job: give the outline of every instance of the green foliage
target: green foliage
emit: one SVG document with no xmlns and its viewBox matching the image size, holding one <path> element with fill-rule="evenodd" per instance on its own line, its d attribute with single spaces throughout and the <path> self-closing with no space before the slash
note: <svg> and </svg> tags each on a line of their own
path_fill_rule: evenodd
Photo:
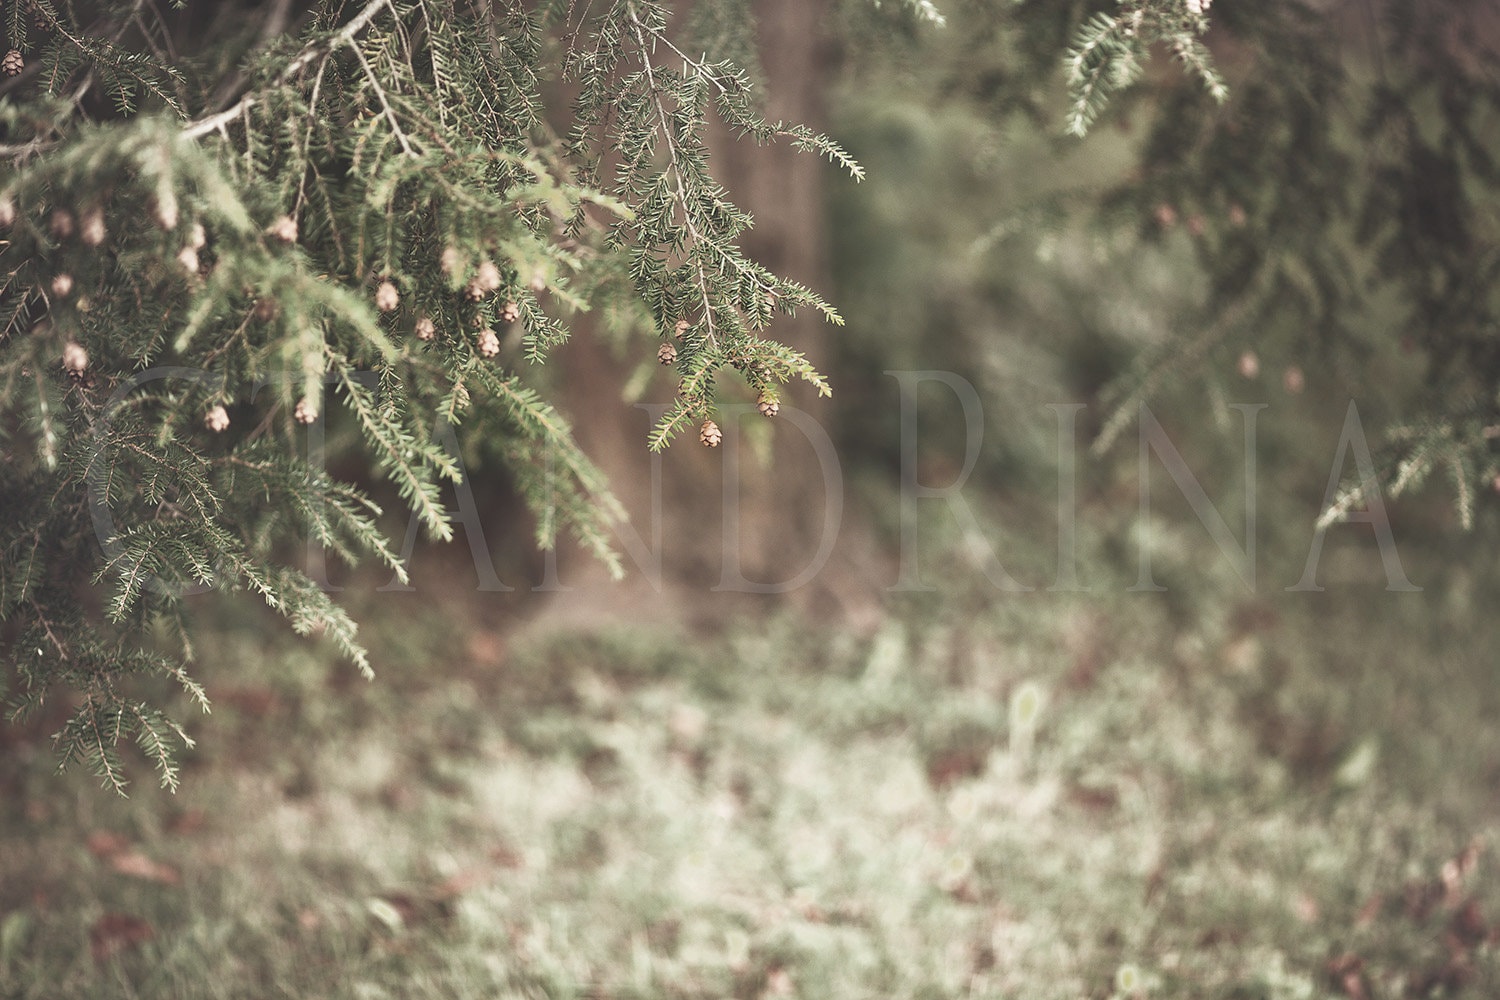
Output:
<svg viewBox="0 0 1500 1000">
<path fill-rule="evenodd" d="M 1228 92 L 1199 36 L 1206 28 L 1206 0 L 1155 2 L 1147 0 L 1123 0 L 1117 13 L 1096 13 L 1077 29 L 1065 60 L 1070 106 L 1065 120 L 1068 133 L 1083 137 L 1113 97 L 1139 80 L 1149 60 L 1151 47 L 1160 44 L 1168 49 L 1188 72 L 1200 79 L 1210 96 L 1222 103 Z"/>
<path fill-rule="evenodd" d="M 239 14 L 192 16 L 137 3 L 101 3 L 98 18 L 47 0 L 5 0 L 6 35 L 26 66 L 0 97 L 0 217 L 6 237 L 0 248 L 0 505 L 0 618 L 16 717 L 57 696 L 79 699 L 58 740 L 64 762 L 85 760 L 108 786 L 125 787 L 119 742 L 135 738 L 170 785 L 184 732 L 130 692 L 129 675 L 158 673 L 193 688 L 184 596 L 206 589 L 250 591 L 302 633 L 321 632 L 366 674 L 371 668 L 352 621 L 291 557 L 304 538 L 350 561 L 371 554 L 406 578 L 378 523 L 382 510 L 366 493 L 325 473 L 321 463 L 323 417 L 352 422 L 374 468 L 435 539 L 452 536 L 441 490 L 462 477 L 439 432 L 444 424 L 495 437 L 537 519 L 540 546 L 567 530 L 617 570 L 608 528 L 622 512 L 535 381 L 578 311 L 598 305 L 644 317 L 636 336 L 669 337 L 686 321 L 676 360 L 684 389 L 648 442 L 656 449 L 713 411 L 717 373 L 728 365 L 765 392 L 794 377 L 828 387 L 803 357 L 764 337 L 777 316 L 808 307 L 840 320 L 813 292 L 746 259 L 736 242 L 751 222 L 709 173 L 703 130 L 711 113 L 754 142 L 782 141 L 860 171 L 832 141 L 802 126 L 762 119 L 745 68 L 684 55 L 667 34 L 668 9 L 650 1 L 501 10 L 437 0 L 320 3 L 283 35 L 286 4 L 266 5 L 250 32 Z M 577 91 L 571 109 L 551 104 L 564 86 Z M 725 17 L 749 31 L 742 8 L 725 4 Z"/>
<path fill-rule="evenodd" d="M 949 31 L 862 32 L 849 14 L 862 54 L 851 62 L 841 129 L 876 179 L 841 208 L 840 277 L 857 283 L 842 295 L 857 326 L 888 316 L 894 329 L 929 333 L 882 350 L 981 373 L 998 407 L 1038 389 L 1090 404 L 1083 426 L 1099 459 L 1133 426 L 1141 406 L 1189 385 L 1201 410 L 1235 399 L 1285 399 L 1272 373 L 1314 399 L 1355 397 L 1377 449 L 1378 485 L 1390 496 L 1434 482 L 1449 488 L 1457 523 L 1467 526 L 1500 480 L 1500 355 L 1497 351 L 1500 173 L 1500 81 L 1494 70 L 1500 28 L 1492 14 L 1466 3 L 1389 0 L 1356 10 L 1298 3 L 1214 4 L 1167 3 L 949 4 Z M 1363 506 L 1366 484 L 1350 479 L 1324 521 Z M 914 298 L 896 278 L 909 273 L 938 294 Z M 1067 47 L 1061 81 L 1047 69 Z M 1057 136 L 1089 129 L 1087 144 Z"/>
<path fill-rule="evenodd" d="M 0 755 L 0 993 L 10 998 L 259 997 L 765 996 L 770 986 L 820 998 L 1127 997 L 1132 975 L 1160 1000 L 1289 1000 L 1346 996 L 1333 970 L 1355 969 L 1369 997 L 1483 999 L 1500 990 L 1500 953 L 1484 939 L 1500 906 L 1491 789 L 1500 746 L 1494 673 L 1496 573 L 1465 571 L 1426 551 L 1449 585 L 1422 594 L 1274 594 L 1236 606 L 1215 598 L 1181 621 L 1153 595 L 1126 592 L 1132 568 L 1109 569 L 1091 522 L 1084 537 L 1093 594 L 1022 593 L 997 602 L 983 585 L 933 601 L 925 613 L 901 606 L 870 637 L 763 618 L 697 637 L 645 626 L 518 640 L 499 663 L 476 658 L 470 639 L 488 625 L 474 604 L 434 591 L 405 595 L 404 615 L 371 615 L 370 641 L 386 652 L 382 682 L 355 698 L 329 697 L 334 664 L 319 649 L 261 632 L 242 606 L 214 601 L 227 620 L 203 641 L 204 681 L 224 691 L 186 787 L 173 798 L 147 787 L 128 799 L 89 796 L 84 774 L 56 778 L 35 754 Z M 999 526 L 1007 551 L 1050 548 L 1023 528 Z M 1213 558 L 1212 542 L 1197 534 L 1188 562 Z M 385 612 L 393 595 L 373 595 L 364 607 Z M 251 680 L 238 665 L 252 657 L 265 665 Z"/>
</svg>

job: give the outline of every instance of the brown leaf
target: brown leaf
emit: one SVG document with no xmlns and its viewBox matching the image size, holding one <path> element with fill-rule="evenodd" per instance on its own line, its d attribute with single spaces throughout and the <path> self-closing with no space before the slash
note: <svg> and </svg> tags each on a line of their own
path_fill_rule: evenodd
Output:
<svg viewBox="0 0 1500 1000">
<path fill-rule="evenodd" d="M 1068 790 L 1068 799 L 1087 811 L 1104 812 L 1115 810 L 1119 803 L 1118 793 L 1112 788 L 1105 786 L 1075 785 Z"/>
<path fill-rule="evenodd" d="M 494 876 L 489 870 L 475 867 L 461 870 L 440 882 L 431 890 L 430 897 L 436 900 L 448 900 L 456 898 L 471 889 L 490 881 Z"/>
<path fill-rule="evenodd" d="M 936 788 L 940 790 L 961 779 L 977 776 L 983 772 L 987 762 L 987 750 L 979 747 L 963 747 L 942 752 L 929 759 L 926 770 L 930 783 Z"/>
<path fill-rule="evenodd" d="M 1455 912 L 1450 922 L 1449 929 L 1453 936 L 1466 947 L 1470 948 L 1485 940 L 1488 936 L 1490 929 L 1481 912 L 1477 900 L 1470 896 Z"/>
<path fill-rule="evenodd" d="M 129 850 L 114 855 L 109 859 L 111 867 L 116 873 L 169 885 L 180 885 L 181 877 L 178 871 L 171 866 L 157 862 L 138 851 Z"/>
<path fill-rule="evenodd" d="M 1328 961 L 1325 967 L 1331 986 L 1341 991 L 1352 1000 L 1368 1000 L 1368 994 L 1363 977 L 1364 960 L 1355 953 L 1345 953 Z"/>
<path fill-rule="evenodd" d="M 1320 907 L 1316 899 L 1305 893 L 1297 893 L 1292 902 L 1292 911 L 1301 923 L 1310 924 L 1315 923 L 1320 915 Z"/>
<path fill-rule="evenodd" d="M 269 688 L 259 687 L 236 687 L 213 692 L 212 699 L 215 703 L 227 705 L 246 715 L 256 718 L 262 718 L 280 710 L 282 706 L 282 701 L 277 692 Z"/>
<path fill-rule="evenodd" d="M 1355 927 L 1360 928 L 1367 927 L 1379 917 L 1385 907 L 1385 897 L 1381 894 L 1377 893 L 1368 898 L 1357 913 L 1355 919 Z"/>
<path fill-rule="evenodd" d="M 100 860 L 106 860 L 117 854 L 129 849 L 131 843 L 124 836 L 110 831 L 101 830 L 89 834 L 86 841 L 86 846 L 90 853 Z"/>
<path fill-rule="evenodd" d="M 776 967 L 768 973 L 766 982 L 765 993 L 770 996 L 779 997 L 790 996 L 794 991 L 794 986 L 791 976 L 784 968 Z"/>
<path fill-rule="evenodd" d="M 524 868 L 525 860 L 521 853 L 509 844 L 502 843 L 491 849 L 489 853 L 490 859 L 503 868 L 512 869 Z"/>
<path fill-rule="evenodd" d="M 151 925 L 141 918 L 125 914 L 107 913 L 98 919 L 90 929 L 90 952 L 95 961 L 101 962 L 124 950 L 133 948 L 156 937 Z"/>
<path fill-rule="evenodd" d="M 177 835 L 188 835 L 200 832 L 207 826 L 207 816 L 204 811 L 197 809 L 189 809 L 175 815 L 169 822 L 167 826 L 168 832 Z"/>
<path fill-rule="evenodd" d="M 1404 901 L 1406 913 L 1413 921 L 1422 922 L 1426 920 L 1444 897 L 1445 891 L 1441 882 L 1429 881 L 1413 881 L 1406 884 L 1404 891 Z"/>
</svg>

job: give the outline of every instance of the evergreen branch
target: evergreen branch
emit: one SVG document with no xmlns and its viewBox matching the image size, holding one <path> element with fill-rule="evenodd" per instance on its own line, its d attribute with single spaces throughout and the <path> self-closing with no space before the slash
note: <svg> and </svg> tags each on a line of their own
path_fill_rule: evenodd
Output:
<svg viewBox="0 0 1500 1000">
<path fill-rule="evenodd" d="M 371 0 L 356 15 L 339 30 L 305 47 L 277 75 L 275 82 L 278 86 L 291 80 L 316 59 L 329 54 L 346 45 L 354 47 L 354 38 L 366 28 L 382 9 L 390 7 L 391 0 Z M 264 99 L 263 95 L 252 93 L 246 95 L 228 109 L 189 122 L 183 130 L 185 138 L 196 139 L 215 131 L 240 117 Z"/>
</svg>

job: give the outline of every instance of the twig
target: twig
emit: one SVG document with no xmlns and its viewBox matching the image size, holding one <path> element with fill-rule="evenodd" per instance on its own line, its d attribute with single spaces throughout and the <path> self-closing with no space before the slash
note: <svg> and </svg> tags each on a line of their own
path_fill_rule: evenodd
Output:
<svg viewBox="0 0 1500 1000">
<path fill-rule="evenodd" d="M 330 54 L 342 45 L 353 45 L 353 38 L 366 28 L 381 9 L 390 5 L 390 0 L 372 0 L 355 17 L 336 33 L 306 47 L 283 68 L 276 78 L 278 84 L 289 80 L 318 58 Z M 226 124 L 259 102 L 259 95 L 251 93 L 229 108 L 189 123 L 182 132 L 184 138 L 195 139 L 215 130 L 222 124 Z"/>
</svg>

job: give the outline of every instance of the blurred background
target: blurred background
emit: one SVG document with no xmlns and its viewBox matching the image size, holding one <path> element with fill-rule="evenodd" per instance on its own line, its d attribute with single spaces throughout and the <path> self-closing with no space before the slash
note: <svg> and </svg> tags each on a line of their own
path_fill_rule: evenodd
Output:
<svg viewBox="0 0 1500 1000">
<path fill-rule="evenodd" d="M 683 37 L 755 65 L 771 114 L 826 128 L 866 169 L 860 184 L 807 154 L 721 139 L 716 174 L 756 219 L 751 256 L 825 294 L 847 325 L 805 317 L 772 332 L 806 351 L 833 379 L 832 401 L 791 395 L 776 422 L 726 408 L 727 448 L 680 445 L 653 464 L 644 410 L 673 392 L 654 364 L 624 360 L 624 332 L 601 320 L 568 346 L 553 392 L 633 516 L 620 585 L 578 552 L 534 553 L 529 516 L 494 470 L 496 442 L 464 441 L 483 538 L 415 549 L 410 589 L 359 569 L 327 568 L 369 640 L 378 679 L 367 685 L 321 644 L 284 637 L 246 606 L 203 599 L 200 662 L 215 712 L 192 720 L 181 792 L 157 792 L 143 763 L 129 800 L 101 793 L 87 774 L 54 774 L 46 718 L 0 731 L 0 995 L 8 997 L 1135 997 L 1492 997 L 1500 987 L 1494 846 L 1500 755 L 1495 647 L 1494 326 L 1497 17 L 1482 3 L 1216 3 L 1205 43 L 1230 92 L 1221 105 L 1171 51 L 1159 50 L 1081 139 L 1064 132 L 1072 99 L 1061 64 L 1095 14 L 1129 15 L 1131 4 L 978 3 L 829 5 L 766 0 L 750 28 L 705 4 L 682 18 Z M 1342 499 L 1375 521 L 1319 525 L 1327 503 Z M 838 540 L 812 578 L 788 588 L 826 539 L 833 509 Z M 1380 490 L 1351 499 L 1366 440 Z M 1253 478 L 1248 478 L 1244 403 L 1255 408 Z M 913 491 L 963 484 L 947 501 Z"/>
</svg>

